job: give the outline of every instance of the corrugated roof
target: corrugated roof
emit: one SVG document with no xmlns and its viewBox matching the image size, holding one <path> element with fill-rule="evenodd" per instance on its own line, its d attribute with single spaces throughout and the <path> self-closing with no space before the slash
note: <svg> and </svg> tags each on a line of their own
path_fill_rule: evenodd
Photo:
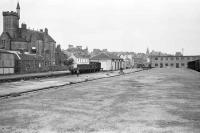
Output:
<svg viewBox="0 0 200 133">
<path fill-rule="evenodd" d="M 20 53 L 19 55 L 22 61 L 23 60 L 43 60 L 44 59 L 43 56 L 38 55 L 34 54 L 24 54 Z"/>
<path fill-rule="evenodd" d="M 17 60 L 42 60 L 45 58 L 43 56 L 34 54 L 25 53 L 23 54 L 18 51 L 13 51 L 2 49 L 0 49 L 0 53 L 7 53 L 14 54 L 17 58 Z"/>
<path fill-rule="evenodd" d="M 2 49 L 0 49 L 0 52 L 6 53 L 10 53 L 15 55 L 18 59 L 22 59 L 21 58 L 19 55 L 20 52 L 18 51 L 13 51 Z"/>
</svg>

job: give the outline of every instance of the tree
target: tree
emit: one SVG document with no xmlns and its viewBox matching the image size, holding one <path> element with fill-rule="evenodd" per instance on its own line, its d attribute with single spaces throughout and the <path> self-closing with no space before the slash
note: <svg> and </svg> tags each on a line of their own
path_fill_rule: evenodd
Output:
<svg viewBox="0 0 200 133">
<path fill-rule="evenodd" d="M 64 65 L 69 66 L 70 66 L 74 64 L 74 62 L 73 58 L 69 58 L 65 60 L 64 61 Z"/>
</svg>

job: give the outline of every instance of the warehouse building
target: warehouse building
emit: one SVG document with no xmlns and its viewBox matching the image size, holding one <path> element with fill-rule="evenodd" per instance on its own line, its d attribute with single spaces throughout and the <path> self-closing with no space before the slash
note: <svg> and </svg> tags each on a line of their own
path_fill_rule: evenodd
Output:
<svg viewBox="0 0 200 133">
<path fill-rule="evenodd" d="M 150 56 L 150 63 L 151 67 L 160 68 L 172 67 L 175 68 L 187 68 L 188 66 L 188 62 L 194 61 L 195 60 L 200 59 L 200 56 L 185 56 L 179 55 L 181 56 Z"/>
</svg>

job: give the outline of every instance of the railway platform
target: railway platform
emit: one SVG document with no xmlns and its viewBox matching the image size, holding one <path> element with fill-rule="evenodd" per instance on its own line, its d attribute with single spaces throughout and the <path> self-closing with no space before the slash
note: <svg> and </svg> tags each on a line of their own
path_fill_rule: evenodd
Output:
<svg viewBox="0 0 200 133">
<path fill-rule="evenodd" d="M 0 83 L 5 82 L 13 81 L 24 80 L 35 78 L 49 77 L 58 76 L 63 76 L 71 73 L 68 71 L 50 71 L 48 72 L 36 73 L 20 74 L 16 74 L 4 75 L 0 75 Z"/>
<path fill-rule="evenodd" d="M 48 89 L 73 84 L 95 80 L 103 78 L 107 78 L 116 76 L 120 76 L 120 75 L 119 71 L 115 71 L 103 72 L 94 73 L 80 74 L 78 78 L 76 75 L 68 75 L 69 73 L 65 71 L 61 72 L 56 72 L 42 73 L 39 76 L 37 73 L 35 74 L 26 75 L 27 77 L 32 76 L 36 76 L 36 77 L 40 76 L 45 76 L 50 75 L 55 77 L 49 78 L 39 78 L 28 80 L 22 80 L 14 82 L 8 82 L 0 83 L 0 98 L 6 97 L 10 97 L 20 95 L 24 93 L 33 92 L 35 91 Z M 124 74 L 127 74 L 137 72 L 142 70 L 140 69 L 126 69 L 128 70 L 124 70 Z M 10 75 L 10 78 L 18 78 L 13 75 Z M 60 75 L 67 75 L 65 76 L 61 76 L 57 77 L 54 75 Z M 20 76 L 19 74 L 19 78 L 20 78 Z M 23 75 L 21 75 L 21 76 L 25 76 Z"/>
</svg>

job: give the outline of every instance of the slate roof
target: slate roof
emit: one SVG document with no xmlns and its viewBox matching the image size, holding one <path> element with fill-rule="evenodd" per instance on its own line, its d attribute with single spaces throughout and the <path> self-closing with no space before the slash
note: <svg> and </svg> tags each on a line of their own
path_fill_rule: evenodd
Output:
<svg viewBox="0 0 200 133">
<path fill-rule="evenodd" d="M 90 58 L 90 56 L 85 54 L 73 53 L 74 56 L 78 58 Z"/>
<path fill-rule="evenodd" d="M 4 32 L 1 34 L 6 34 L 12 41 L 23 42 L 31 41 L 34 37 L 36 40 L 40 40 L 45 41 L 45 40 L 49 42 L 53 42 L 56 43 L 56 42 L 50 35 L 45 33 L 45 32 L 36 31 L 28 29 L 24 30 L 21 29 L 21 34 L 25 34 L 26 38 L 26 39 L 20 37 L 16 38 L 12 38 L 8 32 Z"/>
<path fill-rule="evenodd" d="M 13 38 L 12 41 L 21 42 L 26 42 L 26 40 L 22 38 Z"/>
<path fill-rule="evenodd" d="M 11 37 L 9 33 L 7 32 L 2 32 L 1 36 L 0 37 L 4 34 L 6 34 L 10 40 L 11 38 Z"/>
<path fill-rule="evenodd" d="M 115 59 L 120 60 L 121 58 L 116 55 L 107 53 L 101 53 L 99 54 L 90 58 L 93 60 L 97 60 L 110 59 L 110 60 Z"/>
<path fill-rule="evenodd" d="M 38 41 L 39 40 L 45 41 L 43 40 L 47 39 L 49 43 L 50 42 L 56 42 L 50 35 L 45 33 L 45 32 L 36 31 L 27 29 L 28 30 L 23 31 L 27 33 L 25 33 L 27 37 L 27 38 L 31 40 L 33 38 L 31 37 L 35 37 Z"/>
</svg>

